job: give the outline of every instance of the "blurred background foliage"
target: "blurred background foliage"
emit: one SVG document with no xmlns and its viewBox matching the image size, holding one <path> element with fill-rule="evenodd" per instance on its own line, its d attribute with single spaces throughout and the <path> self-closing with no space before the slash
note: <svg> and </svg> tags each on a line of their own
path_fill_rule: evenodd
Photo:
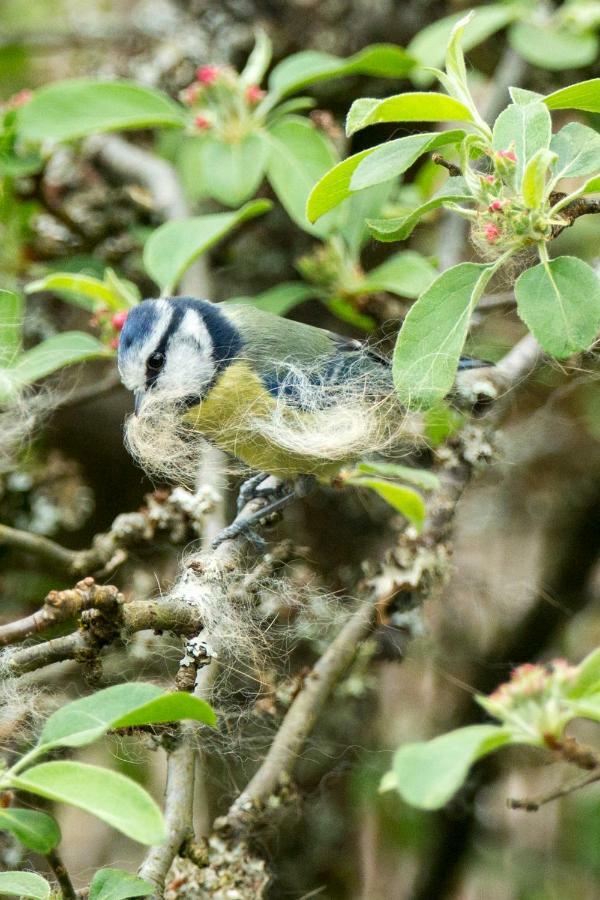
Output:
<svg viewBox="0 0 600 900">
<path fill-rule="evenodd" d="M 284 897 L 527 900 L 593 900 L 600 890 L 600 789 L 597 785 L 540 810 L 534 818 L 506 809 L 506 797 L 534 795 L 565 776 L 560 764 L 549 768 L 535 751 L 508 752 L 477 767 L 458 799 L 439 814 L 420 813 L 376 789 L 395 746 L 479 720 L 472 693 L 492 690 L 518 662 L 564 656 L 575 662 L 600 643 L 600 406 L 595 355 L 586 356 L 578 373 L 548 365 L 514 400 L 501 434 L 496 463 L 469 489 L 460 506 L 451 579 L 425 612 L 426 629 L 400 666 L 384 643 L 370 642 L 343 683 L 300 762 L 302 805 L 263 837 L 276 875 L 271 897 Z M 461 2 L 370 0 L 162 0 L 78 2 L 74 0 L 5 0 L 0 6 L 0 98 L 6 102 L 19 91 L 71 76 L 124 77 L 176 94 L 192 81 L 197 66 L 209 62 L 243 66 L 259 24 L 272 36 L 276 60 L 309 47 L 345 56 L 372 42 L 390 41 L 406 47 L 423 26 L 472 6 Z M 70 400 L 51 413 L 14 470 L 1 478 L 2 521 L 55 538 L 70 548 L 84 547 L 122 511 L 135 509 L 152 487 L 122 449 L 122 421 L 131 404 L 125 392 L 111 383 L 106 393 L 88 401 L 86 387 L 110 375 L 114 363 L 100 360 L 58 378 L 57 387 L 73 390 Z M 155 290 L 140 265 L 144 239 L 161 220 L 148 192 L 136 183 L 119 183 L 101 166 L 71 147 L 56 150 L 41 175 L 24 176 L 0 197 L 0 278 L 4 286 L 20 285 L 54 268 L 100 275 L 110 266 L 137 285 L 144 297 Z M 212 298 L 251 297 L 301 274 L 309 281 L 320 245 L 276 204 L 271 213 L 228 237 L 209 253 Z M 370 534 L 376 534 L 383 514 L 356 499 L 322 494 L 295 510 L 285 526 L 337 588 L 351 582 Z M 64 860 L 82 885 L 102 863 L 136 866 L 141 849 L 78 811 L 63 810 Z M 409 132 L 409 126 L 380 126 L 359 133 L 345 149 L 338 126 L 356 96 L 385 96 L 390 83 L 353 77 L 310 88 L 318 103 L 313 119 L 345 152 Z M 215 750 L 204 784 L 207 810 L 218 811 L 273 734 L 267 713 L 254 726 L 231 721 L 249 743 Z M 35 610 L 46 591 L 68 585 L 14 552 L 0 549 L 2 620 Z M 24 338 L 27 345 L 66 329 L 89 329 L 89 313 L 47 294 L 28 298 Z M 471 337 L 471 352 L 495 360 L 525 332 L 510 307 L 499 306 L 480 320 Z M 108 665 L 151 676 L 168 671 L 176 660 L 165 638 L 146 635 Z M 150 555 L 128 562 L 128 581 L 142 597 L 174 577 L 178 555 L 158 544 Z M 591 48 L 583 66 L 527 67 L 521 85 L 543 93 L 600 74 L 597 51 Z M 508 43 L 501 30 L 467 52 L 473 89 L 482 98 Z M 599 222 L 587 216 L 562 234 L 552 249 L 599 264 Z M 311 298 L 293 310 L 292 316 L 357 336 L 365 326 Z M 437 171 L 427 164 L 413 166 L 397 193 L 396 204 L 416 205 L 422 189 L 432 192 Z M 413 235 L 408 246 L 436 261 L 448 236 L 438 215 Z M 369 327 L 397 321 L 406 304 L 385 290 L 361 310 Z M 113 764 L 140 778 L 126 738 L 112 746 Z M 387 248 L 368 240 L 361 263 L 368 271 L 385 260 Z M 163 775 L 153 754 L 148 754 L 143 780 L 157 792 Z M 75 668 L 53 683 L 57 693 L 81 690 Z M 576 14 L 597 25 L 598 3 L 575 0 Z M 547 17 L 550 4 L 528 3 L 529 13 Z M 174 151 L 167 137 L 158 140 L 159 150 L 171 159 Z M 15 865 L 8 842 L 0 850 L 5 866 Z M 598 743 L 592 726 L 580 727 L 582 739 Z M 153 136 L 142 131 L 135 140 L 150 148 Z M 147 651 L 159 649 L 160 673 Z M 183 160 L 184 183 L 195 192 Z M 259 195 L 274 198 L 265 184 Z"/>
</svg>

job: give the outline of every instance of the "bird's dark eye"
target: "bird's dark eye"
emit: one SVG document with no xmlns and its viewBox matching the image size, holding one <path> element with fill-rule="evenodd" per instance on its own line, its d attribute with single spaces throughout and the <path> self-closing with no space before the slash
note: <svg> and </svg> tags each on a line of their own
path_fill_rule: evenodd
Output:
<svg viewBox="0 0 600 900">
<path fill-rule="evenodd" d="M 156 372 L 160 370 L 163 366 L 165 361 L 165 355 L 161 352 L 156 351 L 149 356 L 147 361 L 147 365 L 149 369 Z"/>
</svg>

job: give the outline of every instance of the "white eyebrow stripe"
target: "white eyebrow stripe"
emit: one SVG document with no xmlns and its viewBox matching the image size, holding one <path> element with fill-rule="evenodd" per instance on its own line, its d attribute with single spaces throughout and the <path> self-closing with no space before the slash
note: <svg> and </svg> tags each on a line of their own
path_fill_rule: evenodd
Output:
<svg viewBox="0 0 600 900">
<path fill-rule="evenodd" d="M 213 347 L 213 341 L 206 325 L 201 316 L 194 309 L 188 309 L 185 313 L 181 322 L 179 329 L 184 335 L 192 337 L 199 346 L 202 353 L 212 357 Z"/>
</svg>

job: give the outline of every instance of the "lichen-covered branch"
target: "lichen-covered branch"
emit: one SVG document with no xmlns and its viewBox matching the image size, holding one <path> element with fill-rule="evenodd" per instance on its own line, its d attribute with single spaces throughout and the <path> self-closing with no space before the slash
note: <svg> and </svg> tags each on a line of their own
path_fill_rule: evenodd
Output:
<svg viewBox="0 0 600 900">
<path fill-rule="evenodd" d="M 109 531 L 96 535 L 90 548 L 83 550 L 70 550 L 45 537 L 5 526 L 0 524 L 0 545 L 9 546 L 20 552 L 37 557 L 62 573 L 72 576 L 110 574 L 127 559 L 129 549 L 153 542 L 160 537 L 172 544 L 181 544 L 192 536 L 201 534 L 205 517 L 210 516 L 220 498 L 210 485 L 203 485 L 193 494 L 182 488 L 177 488 L 170 492 L 157 491 L 147 496 L 145 504 L 139 511 L 122 514 L 116 517 Z"/>
</svg>

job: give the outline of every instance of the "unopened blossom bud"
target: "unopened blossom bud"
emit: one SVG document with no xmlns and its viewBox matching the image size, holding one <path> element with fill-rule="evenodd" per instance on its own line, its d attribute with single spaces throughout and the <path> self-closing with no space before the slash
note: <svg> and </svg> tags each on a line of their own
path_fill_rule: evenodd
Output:
<svg viewBox="0 0 600 900">
<path fill-rule="evenodd" d="M 488 183 L 491 184 L 495 184 L 496 180 L 495 176 L 491 174 L 489 174 L 484 176 L 484 180 Z"/>
<path fill-rule="evenodd" d="M 127 316 L 127 311 L 123 310 L 116 313 L 112 316 L 111 323 L 115 330 L 120 331 L 123 327 L 125 323 Z"/>
<path fill-rule="evenodd" d="M 212 127 L 212 123 L 208 118 L 203 115 L 197 115 L 194 120 L 196 127 L 201 130 L 207 130 Z"/>
<path fill-rule="evenodd" d="M 258 103 L 267 93 L 256 84 L 252 84 L 246 87 L 245 94 L 246 101 L 250 104 L 254 105 Z"/>
<path fill-rule="evenodd" d="M 495 224 L 491 223 L 487 223 L 484 227 L 485 238 L 489 243 L 493 243 L 499 238 L 501 233 L 499 228 Z"/>
<path fill-rule="evenodd" d="M 497 152 L 500 158 L 508 160 L 512 162 L 516 162 L 516 157 L 515 153 L 511 150 L 501 150 Z"/>
<path fill-rule="evenodd" d="M 198 98 L 202 91 L 201 84 L 195 83 L 190 85 L 182 91 L 180 96 L 183 102 L 190 106 L 194 104 Z"/>
<path fill-rule="evenodd" d="M 219 75 L 219 67 L 212 65 L 206 65 L 198 68 L 196 74 L 196 79 L 200 84 L 209 85 L 213 84 L 217 79 Z"/>
<path fill-rule="evenodd" d="M 23 89 L 15 94 L 9 99 L 8 104 L 9 108 L 18 108 L 23 106 L 30 102 L 33 97 L 33 92 L 28 89 Z"/>
<path fill-rule="evenodd" d="M 489 204 L 488 210 L 491 212 L 501 212 L 505 204 L 503 200 L 496 199 Z"/>
</svg>

